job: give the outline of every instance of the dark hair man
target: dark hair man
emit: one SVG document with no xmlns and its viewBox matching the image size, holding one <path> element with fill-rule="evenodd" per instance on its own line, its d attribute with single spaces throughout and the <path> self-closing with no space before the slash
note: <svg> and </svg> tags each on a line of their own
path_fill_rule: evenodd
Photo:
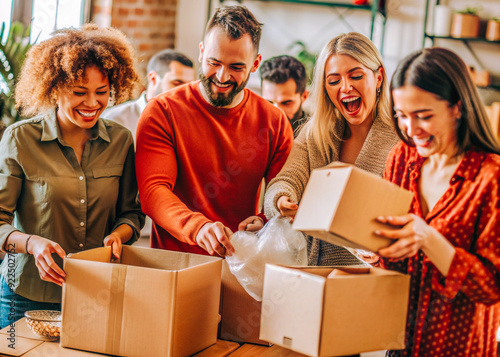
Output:
<svg viewBox="0 0 500 357">
<path fill-rule="evenodd" d="M 307 99 L 309 93 L 306 87 L 308 79 L 304 65 L 294 57 L 286 55 L 281 55 L 269 59 L 263 62 L 260 69 L 261 85 L 263 98 L 267 100 L 285 112 L 293 128 L 296 137 L 300 129 L 307 119 L 307 116 L 302 107 L 302 103 Z"/>
</svg>

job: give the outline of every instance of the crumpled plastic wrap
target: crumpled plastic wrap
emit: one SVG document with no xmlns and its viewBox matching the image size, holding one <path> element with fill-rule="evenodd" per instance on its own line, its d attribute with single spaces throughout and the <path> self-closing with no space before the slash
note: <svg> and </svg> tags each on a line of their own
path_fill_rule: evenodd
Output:
<svg viewBox="0 0 500 357">
<path fill-rule="evenodd" d="M 248 294 L 258 301 L 262 301 L 262 295 L 265 267 L 266 263 L 294 266 L 307 266 L 307 248 L 306 235 L 301 232 L 293 230 L 288 217 L 275 216 L 267 222 L 263 228 L 257 232 L 237 231 L 231 238 L 231 242 L 236 252 L 231 256 L 227 256 L 226 259 L 230 270 Z"/>
</svg>

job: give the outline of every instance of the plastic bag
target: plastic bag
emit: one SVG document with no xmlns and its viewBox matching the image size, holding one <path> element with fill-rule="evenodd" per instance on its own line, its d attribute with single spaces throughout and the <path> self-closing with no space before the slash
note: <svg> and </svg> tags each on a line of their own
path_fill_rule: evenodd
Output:
<svg viewBox="0 0 500 357">
<path fill-rule="evenodd" d="M 265 267 L 266 263 L 296 266 L 303 266 L 307 265 L 307 247 L 306 236 L 301 232 L 293 230 L 290 223 L 290 219 L 285 217 L 275 216 L 267 222 L 265 226 L 259 231 L 255 233 L 253 232 L 239 231 L 233 234 L 231 242 L 235 249 L 235 253 L 231 256 L 227 256 L 226 259 L 230 270 L 250 296 L 258 301 L 262 301 L 262 295 Z"/>
</svg>

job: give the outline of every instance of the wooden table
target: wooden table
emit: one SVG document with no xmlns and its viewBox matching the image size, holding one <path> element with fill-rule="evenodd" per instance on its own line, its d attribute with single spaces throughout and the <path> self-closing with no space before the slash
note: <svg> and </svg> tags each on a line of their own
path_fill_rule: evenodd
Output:
<svg viewBox="0 0 500 357">
<path fill-rule="evenodd" d="M 24 318 L 16 322 L 15 329 L 15 350 L 8 347 L 9 343 L 9 327 L 0 330 L 0 356 L 10 357 L 11 356 L 34 357 L 42 357 L 46 356 L 55 357 L 85 357 L 108 356 L 106 355 L 61 347 L 58 342 L 46 341 L 40 340 L 28 327 Z M 249 344 L 240 345 L 239 343 L 217 339 L 217 343 L 194 355 L 193 357 L 247 357 L 254 356 L 277 357 L 303 357 L 304 355 L 276 346 L 268 347 Z"/>
<path fill-rule="evenodd" d="M 29 357 L 87 357 L 110 356 L 106 355 L 61 347 L 58 341 L 54 342 L 50 342 L 41 340 L 29 329 L 24 318 L 16 322 L 15 333 L 15 351 L 8 347 L 9 327 L 0 330 L 0 357 L 7 357 L 16 356 Z M 197 353 L 192 357 L 252 357 L 256 356 L 269 357 L 305 357 L 305 355 L 277 346 L 268 347 L 251 344 L 241 344 L 234 342 L 222 340 L 218 340 L 215 344 Z M 376 357 L 383 356 L 383 353 L 361 354 L 362 357 Z"/>
</svg>

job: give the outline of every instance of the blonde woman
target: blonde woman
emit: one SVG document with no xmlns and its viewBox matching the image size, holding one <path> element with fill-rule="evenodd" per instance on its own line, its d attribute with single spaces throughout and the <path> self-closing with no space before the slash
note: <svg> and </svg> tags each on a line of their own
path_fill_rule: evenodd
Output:
<svg viewBox="0 0 500 357">
<path fill-rule="evenodd" d="M 269 184 L 266 192 L 264 205 L 266 216 L 280 215 L 294 217 L 311 172 L 332 162 L 339 161 L 352 164 L 360 168 L 382 176 L 388 153 L 399 140 L 395 133 L 390 110 L 390 97 L 386 72 L 379 52 L 371 41 L 362 34 L 353 32 L 337 36 L 324 47 L 318 57 L 314 73 L 311 95 L 313 115 L 296 140 L 286 163 L 281 171 Z M 344 248 L 340 247 L 309 237 L 308 242 L 309 265 L 346 265 L 361 264 L 360 260 Z"/>
</svg>

